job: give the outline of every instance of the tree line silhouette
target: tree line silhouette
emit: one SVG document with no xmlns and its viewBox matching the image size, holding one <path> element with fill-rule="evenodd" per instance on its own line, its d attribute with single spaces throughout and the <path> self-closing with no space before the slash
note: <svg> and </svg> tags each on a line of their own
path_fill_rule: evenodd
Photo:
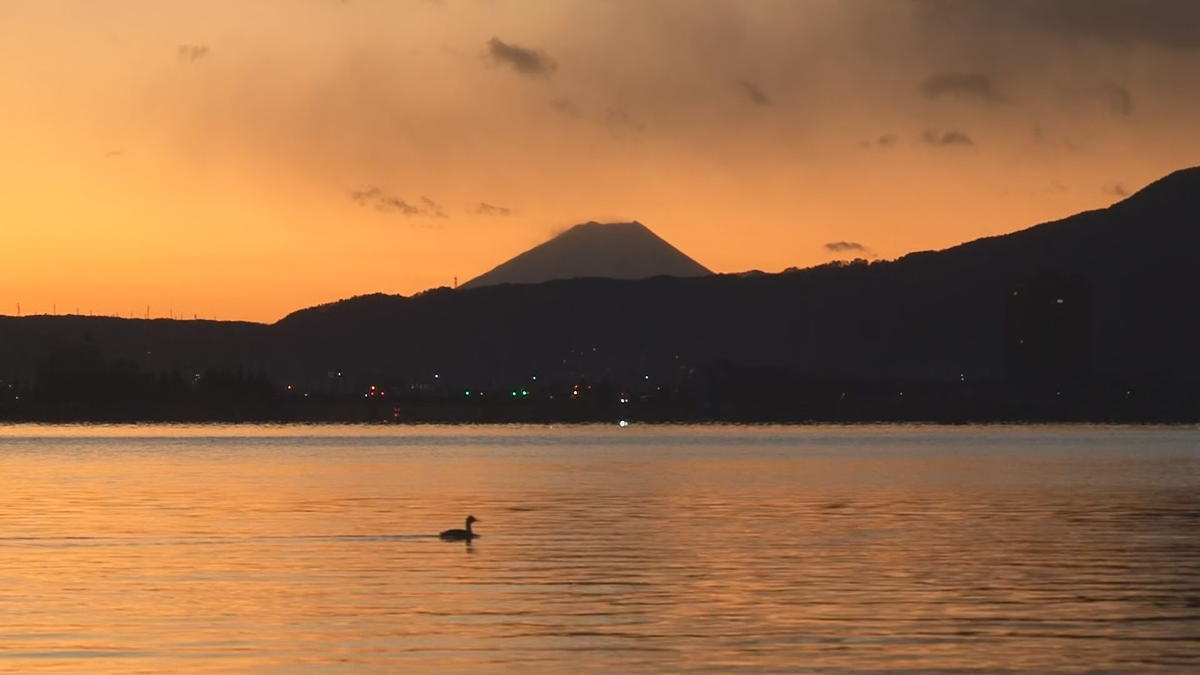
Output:
<svg viewBox="0 0 1200 675">
<path fill-rule="evenodd" d="M 288 421 L 442 423 L 469 422 L 636 422 L 837 423 L 890 422 L 973 423 L 1000 422 L 1131 422 L 1190 423 L 1200 421 L 1200 384 L 1178 382 L 1169 378 L 1095 379 L 1047 397 L 1042 389 L 1031 393 L 1024 382 L 1012 379 L 936 381 L 805 376 L 787 368 L 737 365 L 725 360 L 700 368 L 681 367 L 673 377 L 626 381 L 549 378 L 516 381 L 503 387 L 473 388 L 468 384 L 441 380 L 436 384 L 394 377 L 366 378 L 340 389 L 306 392 L 273 382 L 263 369 L 212 369 L 188 375 L 178 370 L 144 373 L 131 361 L 104 358 L 96 345 L 55 346 L 39 364 L 36 385 L 9 383 L 0 398 L 0 420 L 66 422 L 284 422 Z"/>
</svg>

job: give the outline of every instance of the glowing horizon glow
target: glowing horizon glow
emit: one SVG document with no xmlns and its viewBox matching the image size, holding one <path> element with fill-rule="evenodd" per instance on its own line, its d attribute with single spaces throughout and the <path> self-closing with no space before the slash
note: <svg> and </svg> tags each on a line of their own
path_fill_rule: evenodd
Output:
<svg viewBox="0 0 1200 675">
<path fill-rule="evenodd" d="M 7 92 L 0 114 L 0 314 L 57 314 L 57 304 L 87 315 L 270 321 L 315 304 L 376 292 L 408 294 L 469 279 L 579 223 L 636 220 L 714 272 L 778 271 L 849 258 L 887 259 L 1012 231 L 1110 204 L 1171 171 L 1197 164 L 1200 45 L 1151 31 L 1165 22 L 1110 23 L 1100 14 L 1074 28 L 1006 15 L 989 23 L 927 16 L 915 2 L 874 3 L 798 0 L 596 3 L 588 0 L 464 1 L 386 3 L 325 1 L 7 0 L 0 7 L 0 74 Z"/>
</svg>

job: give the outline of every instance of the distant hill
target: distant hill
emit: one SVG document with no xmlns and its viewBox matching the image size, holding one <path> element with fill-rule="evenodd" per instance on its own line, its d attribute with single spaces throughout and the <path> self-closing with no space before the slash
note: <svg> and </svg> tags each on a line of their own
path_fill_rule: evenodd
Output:
<svg viewBox="0 0 1200 675">
<path fill-rule="evenodd" d="M 502 284 L 530 284 L 563 279 L 586 278 L 629 279 L 636 280 L 660 276 L 693 277 L 711 275 L 710 271 L 678 250 L 638 222 L 605 224 L 591 222 L 574 227 L 546 242 L 521 254 L 463 285 L 463 290 Z"/>
<path fill-rule="evenodd" d="M 271 326 L 54 317 L 0 318 L 0 379 L 32 376 L 34 360 L 53 342 L 79 341 L 86 334 L 112 356 L 134 360 L 148 368 L 226 366 L 264 367 L 274 380 L 319 388 L 338 376 L 354 382 L 382 375 L 470 383 L 483 387 L 538 375 L 545 378 L 578 374 L 618 381 L 665 374 L 726 359 L 741 365 L 779 366 L 810 375 L 949 380 L 999 377 L 1002 373 L 1005 302 L 1012 290 L 1043 269 L 1078 275 L 1092 290 L 1093 362 L 1098 372 L 1162 378 L 1200 379 L 1200 168 L 1171 174 L 1117 205 L 1007 235 L 983 239 L 940 252 L 916 253 L 891 262 L 828 265 L 781 274 L 651 278 L 639 281 L 594 278 L 430 291 L 413 297 L 373 295 L 300 311 Z M 481 282 L 499 283 L 499 274 Z"/>
</svg>

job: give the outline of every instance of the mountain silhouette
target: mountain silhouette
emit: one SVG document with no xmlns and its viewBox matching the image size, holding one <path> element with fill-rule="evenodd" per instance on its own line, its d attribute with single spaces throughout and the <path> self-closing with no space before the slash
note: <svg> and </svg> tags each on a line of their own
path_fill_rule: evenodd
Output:
<svg viewBox="0 0 1200 675">
<path fill-rule="evenodd" d="M 465 290 L 435 289 L 411 297 L 371 295 L 298 311 L 272 325 L 48 317 L 0 318 L 0 380 L 33 379 L 35 363 L 52 343 L 79 343 L 85 334 L 111 358 L 130 360 L 149 372 L 244 366 L 249 371 L 263 368 L 272 380 L 315 390 L 336 382 L 369 382 L 376 377 L 450 381 L 476 387 L 507 386 L 536 374 L 542 378 L 583 376 L 617 383 L 702 368 L 726 360 L 741 366 L 785 368 L 804 376 L 953 381 L 1004 377 L 1006 303 L 1013 290 L 1046 270 L 1079 278 L 1090 291 L 1091 366 L 1097 374 L 1200 381 L 1200 168 L 1172 174 L 1115 205 L 1007 235 L 982 239 L 939 252 L 917 252 L 894 261 L 837 263 L 777 274 L 711 275 L 689 278 L 662 276 L 640 280 L 585 278 L 516 285 L 496 271 Z M 639 241 L 652 234 L 637 225 L 623 227 Z M 703 273 L 703 268 L 681 265 L 681 271 Z M 595 227 L 588 225 L 577 236 L 587 238 Z M 681 273 L 656 267 L 654 274 Z"/>
<path fill-rule="evenodd" d="M 693 277 L 711 275 L 710 271 L 681 252 L 639 222 L 606 224 L 590 222 L 573 227 L 550 240 L 519 255 L 463 285 L 463 289 L 505 284 L 534 284 L 553 280 L 578 278 L 643 279 L 660 276 Z"/>
</svg>

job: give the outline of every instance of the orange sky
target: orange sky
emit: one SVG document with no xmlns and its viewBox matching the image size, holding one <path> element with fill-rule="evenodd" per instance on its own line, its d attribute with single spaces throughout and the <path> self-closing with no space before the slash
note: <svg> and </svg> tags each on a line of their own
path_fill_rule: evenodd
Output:
<svg viewBox="0 0 1200 675">
<path fill-rule="evenodd" d="M 1174 169 L 1200 164 L 1200 2 L 1169 0 L 1145 3 L 1135 21 L 1125 0 L 985 1 L 952 5 L 932 0 L 184 0 L 2 0 L 0 21 L 0 314 L 67 313 L 182 315 L 271 321 L 304 306 L 370 292 L 406 293 L 467 280 L 577 222 L 638 219 L 707 267 L 724 272 L 812 265 L 841 257 L 825 244 L 853 241 L 882 259 L 949 245 L 1104 206 Z"/>
</svg>

